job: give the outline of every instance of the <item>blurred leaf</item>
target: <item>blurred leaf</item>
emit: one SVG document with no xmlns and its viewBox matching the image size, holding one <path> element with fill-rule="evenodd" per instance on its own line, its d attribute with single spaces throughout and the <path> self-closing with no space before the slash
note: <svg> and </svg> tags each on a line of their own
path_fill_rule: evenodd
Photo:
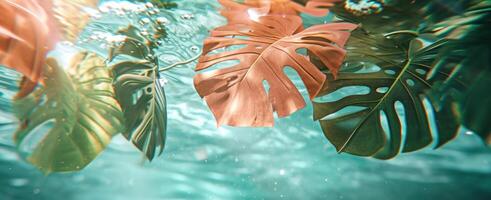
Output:
<svg viewBox="0 0 491 200">
<path fill-rule="evenodd" d="M 75 42 L 84 28 L 91 21 L 91 16 L 88 10 L 93 8 L 93 11 L 96 11 L 99 0 L 52 0 L 53 6 L 53 10 L 54 15 L 57 20 L 59 26 L 63 33 L 63 39 L 73 42 Z"/>
<path fill-rule="evenodd" d="M 37 142 L 36 147 L 27 160 L 46 173 L 65 171 L 76 171 L 82 169 L 94 159 L 108 144 L 113 136 L 121 131 L 122 121 L 122 115 L 119 105 L 115 99 L 110 76 L 103 59 L 92 53 L 80 53 L 73 58 L 71 66 L 65 71 L 53 58 L 48 58 L 44 73 L 45 77 L 45 87 L 40 88 L 29 96 L 15 101 L 15 108 L 22 125 L 15 134 L 15 142 L 20 148 L 25 143 Z M 39 134 L 44 134 L 40 142 L 32 141 Z"/>
<path fill-rule="evenodd" d="M 20 91 L 16 97 L 24 97 L 33 91 L 39 81 L 43 81 L 41 78 L 46 55 L 54 46 L 57 40 L 57 29 L 54 25 L 55 21 L 50 11 L 52 8 L 48 1 L 28 0 L 2 0 L 0 3 L 0 64 L 14 69 L 23 74 L 25 77 L 22 82 Z"/>
<path fill-rule="evenodd" d="M 439 37 L 447 38 L 451 42 L 442 51 L 439 59 L 435 66 L 435 70 L 440 71 L 446 71 L 452 75 L 449 78 L 441 81 L 438 86 L 433 88 L 432 95 L 441 102 L 454 101 L 458 109 L 455 109 L 456 115 L 460 117 L 462 125 L 480 135 L 488 144 L 491 144 L 491 128 L 488 123 L 491 116 L 491 94 L 488 87 L 491 82 L 491 42 L 491 1 L 471 1 L 468 7 L 462 15 L 458 15 L 447 19 L 428 28 L 424 31 L 430 32 Z M 466 83 L 470 87 L 466 88 L 459 87 L 462 82 Z M 431 73 L 430 79 L 435 79 L 436 73 Z"/>
<path fill-rule="evenodd" d="M 248 23 L 252 21 L 257 21 L 258 17 L 276 15 L 280 16 L 291 15 L 297 16 L 301 13 L 304 13 L 318 17 L 327 15 L 329 11 L 327 8 L 333 6 L 335 2 L 339 2 L 342 0 L 310 0 L 306 2 L 300 2 L 289 0 L 245 0 L 241 2 L 234 0 L 217 0 L 223 7 L 221 14 L 228 20 L 229 24 L 234 23 Z"/>
</svg>

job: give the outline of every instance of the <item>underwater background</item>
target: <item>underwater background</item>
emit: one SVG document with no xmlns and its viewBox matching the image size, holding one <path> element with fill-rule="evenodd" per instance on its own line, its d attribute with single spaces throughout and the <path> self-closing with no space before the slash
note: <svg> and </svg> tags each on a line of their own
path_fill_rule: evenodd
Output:
<svg viewBox="0 0 491 200">
<path fill-rule="evenodd" d="M 312 120 L 312 107 L 308 102 L 306 108 L 286 118 L 276 119 L 274 128 L 254 128 L 217 127 L 215 120 L 204 102 L 195 91 L 193 81 L 195 62 L 163 73 L 168 107 L 168 127 L 166 147 L 163 154 L 151 162 L 145 161 L 142 154 L 121 135 L 115 137 L 108 148 L 101 155 L 82 171 L 73 173 L 54 173 L 46 176 L 18 156 L 12 140 L 12 134 L 19 124 L 12 112 L 11 100 L 17 91 L 17 84 L 20 74 L 0 66 L 0 200 L 46 199 L 50 200 L 121 199 L 226 199 L 409 199 L 491 199 L 491 152 L 478 137 L 463 130 L 456 140 L 437 150 L 429 149 L 415 153 L 403 154 L 393 159 L 385 161 L 336 153 L 335 149 L 323 135 L 318 123 Z M 161 65 L 165 65 L 188 59 L 200 53 L 202 42 L 208 35 L 208 31 L 227 22 L 218 12 L 219 4 L 211 0 L 177 0 L 178 8 L 162 11 L 156 15 L 168 19 L 168 36 L 159 48 Z M 109 13 L 103 15 L 87 26 L 77 46 L 106 54 L 108 48 L 98 40 L 129 23 L 138 24 L 146 17 L 125 13 Z M 308 94 L 300 79 L 292 69 L 288 74 L 307 101 Z M 303 16 L 307 25 L 329 21 L 330 17 L 318 18 Z M 70 52 L 71 45 L 61 44 L 58 52 Z M 120 2 L 116 5 L 130 6 L 130 2 Z M 102 1 L 101 6 L 114 3 Z"/>
</svg>

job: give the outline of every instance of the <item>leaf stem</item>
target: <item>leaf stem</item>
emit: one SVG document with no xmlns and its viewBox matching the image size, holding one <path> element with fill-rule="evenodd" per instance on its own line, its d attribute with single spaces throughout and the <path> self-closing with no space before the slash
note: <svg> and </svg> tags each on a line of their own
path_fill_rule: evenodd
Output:
<svg viewBox="0 0 491 200">
<path fill-rule="evenodd" d="M 174 64 L 168 66 L 158 70 L 160 71 L 158 72 L 161 72 L 169 70 L 177 66 L 187 64 L 192 62 L 198 59 L 201 55 L 201 54 L 202 53 L 198 54 L 191 58 L 187 60 L 182 61 L 174 63 Z"/>
</svg>

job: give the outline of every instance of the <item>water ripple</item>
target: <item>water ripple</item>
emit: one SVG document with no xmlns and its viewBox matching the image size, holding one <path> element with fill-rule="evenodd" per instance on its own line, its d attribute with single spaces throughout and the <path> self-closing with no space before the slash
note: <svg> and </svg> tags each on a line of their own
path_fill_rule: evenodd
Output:
<svg viewBox="0 0 491 200">
<path fill-rule="evenodd" d="M 0 150 L 0 199 L 71 199 L 75 200 L 90 199 L 240 199 L 459 199 L 479 199 L 491 195 L 491 151 L 483 146 L 475 135 L 463 135 L 437 152 L 430 149 L 416 153 L 406 154 L 390 161 L 382 161 L 343 154 L 339 155 L 324 137 L 318 124 L 312 121 L 312 109 L 311 105 L 289 117 L 275 120 L 275 128 L 250 128 L 216 127 L 216 122 L 203 100 L 198 96 L 193 86 L 194 62 L 162 74 L 167 80 L 165 87 L 168 100 L 169 127 L 167 144 L 163 155 L 150 163 L 144 161 L 143 156 L 120 135 L 114 138 L 108 149 L 84 170 L 77 173 L 64 173 L 45 176 L 17 156 L 11 141 L 11 134 L 16 128 L 15 118 L 11 114 L 10 100 L 17 90 L 18 74 L 4 68 L 0 68 Z M 218 3 L 207 0 L 179 0 L 180 9 L 160 12 L 159 16 L 169 20 L 169 37 L 159 48 L 162 65 L 168 65 L 174 62 L 188 59 L 199 53 L 203 41 L 210 29 L 226 22 L 217 12 Z M 103 16 L 88 26 L 82 37 L 82 47 L 106 54 L 108 47 L 86 39 L 95 31 L 111 33 L 130 22 L 137 23 L 143 17 L 138 15 L 122 16 Z M 288 75 L 299 88 L 304 98 L 308 100 L 305 88 L 295 72 L 287 71 Z"/>
</svg>

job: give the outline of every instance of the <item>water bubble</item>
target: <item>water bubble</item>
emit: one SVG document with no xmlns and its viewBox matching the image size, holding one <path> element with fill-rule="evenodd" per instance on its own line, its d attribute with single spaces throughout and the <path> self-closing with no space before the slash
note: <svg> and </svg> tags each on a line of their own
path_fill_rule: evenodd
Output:
<svg viewBox="0 0 491 200">
<path fill-rule="evenodd" d="M 169 81 L 165 78 L 163 77 L 159 79 L 160 86 L 161 85 L 166 85 L 168 82 Z"/>
<path fill-rule="evenodd" d="M 199 148 L 201 149 L 197 149 L 194 153 L 195 158 L 198 160 L 207 162 L 208 154 L 208 153 L 206 149 L 207 148 Z"/>
<path fill-rule="evenodd" d="M 150 19 L 148 18 L 143 18 L 140 20 L 140 24 L 142 24 L 142 25 L 150 23 Z"/>
<path fill-rule="evenodd" d="M 156 18 L 157 23 L 165 25 L 169 23 L 169 20 L 167 18 L 163 17 L 160 17 Z"/>
<path fill-rule="evenodd" d="M 21 178 L 18 178 L 10 180 L 10 184 L 15 187 L 21 187 L 26 185 L 30 182 L 26 179 Z"/>
<path fill-rule="evenodd" d="M 195 52 L 199 51 L 199 47 L 197 46 L 193 46 L 189 49 L 194 52 Z"/>
<path fill-rule="evenodd" d="M 186 14 L 181 15 L 181 19 L 189 20 L 190 19 L 194 18 L 193 14 L 188 13 Z"/>
<path fill-rule="evenodd" d="M 39 194 L 41 190 L 38 188 L 37 188 L 33 190 L 34 195 L 35 194 Z"/>
<path fill-rule="evenodd" d="M 148 2 L 144 5 L 148 8 L 153 8 L 154 6 L 152 3 Z"/>
</svg>

